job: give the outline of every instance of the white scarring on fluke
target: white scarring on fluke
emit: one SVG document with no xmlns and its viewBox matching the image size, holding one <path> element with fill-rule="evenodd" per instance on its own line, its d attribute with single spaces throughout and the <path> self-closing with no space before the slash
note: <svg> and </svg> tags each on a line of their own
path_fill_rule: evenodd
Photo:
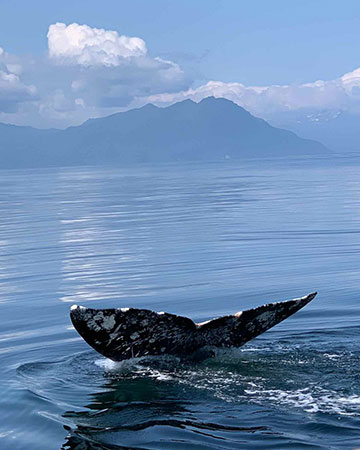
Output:
<svg viewBox="0 0 360 450">
<path fill-rule="evenodd" d="M 289 317 L 310 302 L 318 294 L 315 292 L 304 297 L 281 302 L 271 303 L 252 309 L 225 316 L 197 324 L 188 318 L 163 312 L 157 313 L 150 310 L 130 308 L 104 309 L 94 309 L 73 305 L 70 310 L 70 317 L 75 328 L 88 344 L 101 354 L 115 361 L 119 361 L 136 357 L 160 355 L 167 354 L 187 357 L 192 356 L 202 358 L 210 356 L 212 347 L 239 347 Z"/>
</svg>

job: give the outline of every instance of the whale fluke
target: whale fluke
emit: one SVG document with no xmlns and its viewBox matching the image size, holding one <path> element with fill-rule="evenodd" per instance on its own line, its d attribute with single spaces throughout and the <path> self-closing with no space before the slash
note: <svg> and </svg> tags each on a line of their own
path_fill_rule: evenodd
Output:
<svg viewBox="0 0 360 450">
<path fill-rule="evenodd" d="M 252 309 L 221 317 L 201 323 L 196 323 L 188 318 L 168 313 L 158 313 L 145 309 L 128 308 L 106 309 L 94 309 L 75 305 L 71 307 L 70 314 L 71 320 L 75 328 L 87 343 L 102 355 L 115 361 L 119 361 L 136 357 L 159 355 L 167 354 L 179 356 L 189 356 L 205 348 L 214 347 L 239 347 L 289 317 L 310 302 L 318 294 L 314 292 L 304 297 L 286 301 L 271 303 Z"/>
</svg>

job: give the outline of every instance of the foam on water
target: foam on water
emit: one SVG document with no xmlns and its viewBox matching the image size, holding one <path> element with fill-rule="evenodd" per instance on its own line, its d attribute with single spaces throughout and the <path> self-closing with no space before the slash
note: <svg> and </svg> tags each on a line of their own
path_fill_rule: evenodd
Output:
<svg viewBox="0 0 360 450">
<path fill-rule="evenodd" d="M 272 389 L 260 389 L 257 387 L 245 390 L 245 393 L 253 397 L 255 402 L 262 405 L 264 401 L 271 402 L 275 405 L 298 408 L 308 413 L 317 413 L 338 414 L 346 416 L 360 416 L 360 396 L 355 394 L 347 396 L 341 396 L 336 392 L 317 387 L 318 386 L 314 386 L 292 391 L 287 391 Z"/>
<path fill-rule="evenodd" d="M 324 385 L 307 382 L 308 371 L 314 363 L 314 358 L 323 358 L 323 367 L 329 370 L 332 362 L 340 363 L 341 359 L 347 358 L 349 364 L 348 368 L 354 371 L 352 376 L 356 377 L 357 372 L 354 366 L 357 362 L 357 358 L 345 353 L 325 353 L 321 356 L 316 352 L 307 351 L 296 355 L 296 361 L 293 360 L 296 347 L 270 346 L 254 346 L 249 348 L 218 351 L 216 358 L 190 367 L 188 363 L 184 365 L 180 359 L 166 356 L 158 357 L 136 358 L 120 362 L 114 362 L 105 358 L 96 360 L 95 364 L 105 370 L 108 376 L 117 377 L 126 374 L 135 377 L 146 377 L 155 379 L 159 381 L 172 381 L 180 385 L 190 386 L 205 391 L 216 398 L 233 403 L 250 402 L 261 405 L 267 404 L 282 407 L 298 409 L 310 414 L 317 413 L 338 414 L 344 416 L 360 416 L 360 395 L 342 393 L 333 389 L 326 388 L 326 384 L 331 384 L 329 377 Z M 279 380 L 268 375 L 264 369 L 274 361 L 274 356 L 281 372 L 284 366 L 289 366 L 285 385 L 292 389 L 276 389 L 269 387 L 275 384 L 279 384 Z M 255 364 L 258 368 L 257 373 L 248 373 L 245 367 Z M 292 371 L 296 363 L 296 370 L 297 374 Z M 304 379 L 301 378 L 302 372 L 306 374 Z M 330 365 L 326 365 L 326 360 L 330 360 Z M 307 387 L 298 387 L 306 383 Z M 257 356 L 247 356 L 262 353 Z M 298 368 L 304 365 L 304 369 Z"/>
</svg>

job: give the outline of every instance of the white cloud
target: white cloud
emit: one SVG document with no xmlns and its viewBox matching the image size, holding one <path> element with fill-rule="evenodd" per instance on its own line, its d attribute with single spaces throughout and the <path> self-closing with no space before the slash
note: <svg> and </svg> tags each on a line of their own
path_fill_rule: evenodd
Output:
<svg viewBox="0 0 360 450">
<path fill-rule="evenodd" d="M 340 78 L 342 85 L 346 91 L 350 94 L 355 95 L 359 95 L 360 83 L 360 68 L 358 68 L 353 71 L 345 74 Z"/>
<path fill-rule="evenodd" d="M 83 106 L 81 107 L 85 107 L 85 103 L 83 99 L 81 98 L 76 98 L 75 100 L 75 104 L 78 105 Z"/>
<path fill-rule="evenodd" d="M 7 53 L 0 46 L 0 121 L 45 127 L 63 127 L 80 123 L 88 118 L 102 116 L 152 102 L 163 106 L 189 98 L 198 101 L 209 96 L 228 98 L 258 116 L 269 118 L 273 113 L 293 111 L 303 108 L 320 109 L 334 109 L 360 113 L 360 68 L 333 80 L 319 80 L 311 83 L 262 86 L 247 86 L 239 82 L 227 83 L 219 81 L 210 81 L 196 88 L 191 88 L 193 71 L 187 72 L 171 60 L 152 56 L 148 53 L 146 44 L 142 38 L 124 36 L 116 31 L 92 28 L 87 25 L 57 23 L 50 26 L 48 32 L 48 53 L 43 57 L 18 57 Z"/>
<path fill-rule="evenodd" d="M 107 66 L 118 66 L 124 58 L 145 56 L 147 52 L 146 43 L 140 38 L 120 35 L 115 31 L 93 28 L 86 25 L 81 25 L 74 23 L 67 25 L 63 23 L 58 23 L 50 25 L 47 36 L 48 40 L 49 57 L 60 63 L 73 64 L 78 64 L 86 66 L 102 65 Z"/>
<path fill-rule="evenodd" d="M 0 55 L 0 66 L 2 82 L 7 84 L 7 88 L 0 84 L 0 121 L 44 127 L 64 127 L 80 123 L 89 118 L 102 116 L 126 109 L 137 99 L 165 92 L 176 92 L 187 89 L 191 84 L 192 80 L 179 65 L 169 60 L 149 56 L 145 42 L 141 38 L 123 36 L 115 31 L 93 28 L 86 25 L 56 23 L 50 26 L 48 32 L 48 53 L 43 57 L 19 57 L 5 53 L 1 48 Z M 16 100 L 4 100 L 5 90 L 9 98 L 10 84 L 13 92 L 17 85 L 18 94 Z"/>
<path fill-rule="evenodd" d="M 195 101 L 199 101 L 207 96 L 223 97 L 233 101 L 251 112 L 260 116 L 266 116 L 274 112 L 283 111 L 290 111 L 304 108 L 327 109 L 340 109 L 360 113 L 360 68 L 337 79 L 328 81 L 319 80 L 312 83 L 285 85 L 255 86 L 246 86 L 241 83 L 226 83 L 219 81 L 210 81 L 195 89 L 191 88 L 177 93 L 162 93 L 150 96 L 142 101 L 151 102 L 161 105 L 166 105 L 189 98 Z"/>
<path fill-rule="evenodd" d="M 7 66 L 6 67 L 8 71 L 8 72 L 13 73 L 17 75 L 21 75 L 22 71 L 22 66 L 20 64 L 16 64 L 9 63 L 5 65 Z"/>
<path fill-rule="evenodd" d="M 35 86 L 31 84 L 27 84 L 20 78 L 21 68 L 20 64 L 14 63 L 14 58 L 7 54 L 0 46 L 0 112 L 7 113 L 14 113 L 18 111 L 19 107 L 22 103 L 34 101 L 36 98 L 37 91 Z"/>
<path fill-rule="evenodd" d="M 166 91 L 173 92 L 186 88 L 190 85 L 190 80 L 178 65 L 171 61 L 165 60 L 158 57 L 153 58 L 148 55 L 146 44 L 141 38 L 122 36 L 115 31 L 92 28 L 86 25 L 56 23 L 49 26 L 48 37 L 49 56 L 45 69 L 49 74 L 46 79 L 52 79 L 53 87 L 48 86 L 47 91 L 42 97 L 39 109 L 40 114 L 47 120 L 52 120 L 53 125 L 69 125 L 82 121 L 90 117 L 95 117 L 112 113 L 124 109 L 136 98 L 155 94 Z"/>
</svg>

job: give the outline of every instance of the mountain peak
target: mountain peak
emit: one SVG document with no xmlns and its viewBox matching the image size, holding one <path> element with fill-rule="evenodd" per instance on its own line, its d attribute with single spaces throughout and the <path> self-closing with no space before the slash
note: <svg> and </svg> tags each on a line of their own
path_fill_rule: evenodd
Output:
<svg viewBox="0 0 360 450">
<path fill-rule="evenodd" d="M 220 102 L 233 103 L 232 101 L 227 99 L 223 97 L 222 97 L 209 96 L 204 98 L 198 103 L 218 103 Z"/>
<path fill-rule="evenodd" d="M 138 108 L 144 110 L 149 110 L 160 109 L 157 106 L 152 103 L 148 103 L 146 104 L 140 108 Z"/>
</svg>

